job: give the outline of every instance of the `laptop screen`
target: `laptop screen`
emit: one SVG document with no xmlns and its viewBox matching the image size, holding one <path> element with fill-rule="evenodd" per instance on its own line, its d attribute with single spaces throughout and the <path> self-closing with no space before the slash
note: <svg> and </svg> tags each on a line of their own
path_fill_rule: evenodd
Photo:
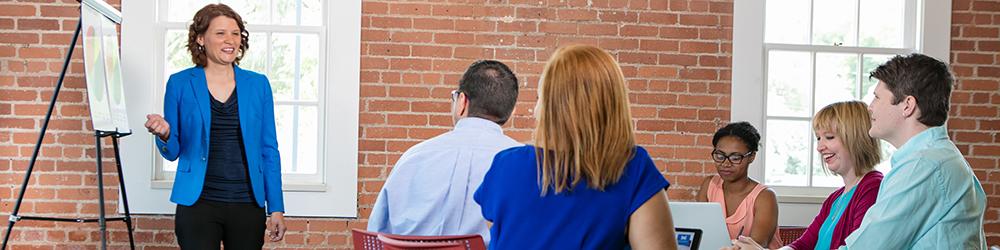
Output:
<svg viewBox="0 0 1000 250">
<path fill-rule="evenodd" d="M 681 228 L 702 230 L 697 234 L 699 239 L 697 244 L 699 249 L 716 250 L 725 247 L 731 246 L 731 240 L 724 219 L 725 213 L 720 203 L 708 202 L 671 202 L 669 203 L 673 221 L 673 226 L 678 229 L 678 236 L 685 231 L 679 231 Z"/>
<path fill-rule="evenodd" d="M 675 228 L 677 239 L 678 246 L 678 250 L 698 250 L 700 241 L 702 231 L 700 229 L 680 228 Z"/>
</svg>

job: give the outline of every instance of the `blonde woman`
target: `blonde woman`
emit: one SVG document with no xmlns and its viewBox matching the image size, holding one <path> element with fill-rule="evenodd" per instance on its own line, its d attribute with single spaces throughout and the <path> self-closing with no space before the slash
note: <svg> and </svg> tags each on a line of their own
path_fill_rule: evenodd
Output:
<svg viewBox="0 0 1000 250">
<path fill-rule="evenodd" d="M 864 102 L 848 101 L 831 104 L 818 111 L 813 120 L 813 127 L 817 143 L 816 149 L 828 170 L 842 178 L 844 186 L 831 193 L 823 204 L 819 213 L 800 238 L 780 249 L 833 249 L 845 245 L 846 238 L 861 225 L 862 220 L 869 208 L 875 203 L 883 176 L 875 167 L 881 160 L 880 150 L 878 140 L 867 135 L 871 125 L 871 117 Z M 737 242 L 734 248 L 753 249 L 761 249 L 759 245 L 750 238 L 744 237 Z"/>
<path fill-rule="evenodd" d="M 512 148 L 499 152 L 474 197 L 481 206 L 484 217 L 491 222 L 491 249 L 621 249 L 628 245 L 635 249 L 676 249 L 676 242 L 665 190 L 669 184 L 657 169 L 646 151 L 635 144 L 625 81 L 619 66 L 610 54 L 596 47 L 581 45 L 558 49 L 546 65 L 539 84 L 539 98 L 535 113 L 537 125 L 533 145 Z"/>
</svg>

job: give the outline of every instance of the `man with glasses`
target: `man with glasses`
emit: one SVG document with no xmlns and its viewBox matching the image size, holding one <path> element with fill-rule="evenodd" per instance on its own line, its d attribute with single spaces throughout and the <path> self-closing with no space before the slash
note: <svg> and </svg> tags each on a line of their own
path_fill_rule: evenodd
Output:
<svg viewBox="0 0 1000 250">
<path fill-rule="evenodd" d="M 482 216 L 480 207 L 473 199 L 473 193 L 480 184 L 497 152 L 521 144 L 503 134 L 501 126 L 506 123 L 514 108 L 518 94 L 518 83 L 515 74 L 501 62 L 489 60 L 474 62 L 467 70 L 460 81 L 458 89 L 451 92 L 452 115 L 455 126 L 453 130 L 418 144 L 407 150 L 397 162 L 378 196 L 369 218 L 368 231 L 407 235 L 441 235 L 480 234 L 488 244 L 490 237 L 486 222 Z"/>
</svg>

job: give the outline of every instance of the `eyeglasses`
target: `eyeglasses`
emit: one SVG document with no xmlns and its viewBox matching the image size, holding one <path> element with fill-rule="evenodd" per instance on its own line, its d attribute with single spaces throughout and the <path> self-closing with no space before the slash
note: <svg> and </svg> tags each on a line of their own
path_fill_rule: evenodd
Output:
<svg viewBox="0 0 1000 250">
<path fill-rule="evenodd" d="M 754 151 L 748 152 L 744 154 L 735 153 L 728 155 L 721 151 L 716 148 L 711 154 L 713 161 L 720 164 L 725 162 L 727 160 L 734 164 L 739 164 L 747 157 L 755 153 Z"/>
<path fill-rule="evenodd" d="M 456 89 L 449 92 L 451 93 L 451 97 L 452 101 L 458 100 L 457 99 L 459 94 L 462 93 L 460 90 Z"/>
</svg>

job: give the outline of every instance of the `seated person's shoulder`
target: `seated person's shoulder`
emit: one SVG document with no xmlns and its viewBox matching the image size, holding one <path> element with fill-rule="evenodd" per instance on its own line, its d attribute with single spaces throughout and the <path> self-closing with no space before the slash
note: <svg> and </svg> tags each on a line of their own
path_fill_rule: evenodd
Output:
<svg viewBox="0 0 1000 250">
<path fill-rule="evenodd" d="M 493 166 L 509 164 L 519 164 L 520 162 L 535 161 L 535 148 L 530 145 L 524 145 L 522 146 L 517 146 L 509 148 L 502 150 L 495 155 L 493 161 Z"/>
<path fill-rule="evenodd" d="M 962 155 L 957 150 L 950 148 L 934 148 L 921 151 L 915 154 L 919 157 L 910 158 L 910 161 L 901 164 L 912 164 L 917 166 L 911 170 L 927 169 L 931 169 L 934 175 L 938 175 L 945 178 L 952 177 L 968 177 L 972 174 L 971 167 Z"/>
<path fill-rule="evenodd" d="M 502 150 L 497 153 L 497 158 L 506 157 L 519 157 L 525 154 L 533 154 L 535 149 L 532 145 L 519 145 Z"/>
<path fill-rule="evenodd" d="M 757 204 L 766 204 L 771 203 L 775 204 L 777 203 L 776 198 L 776 194 L 771 187 L 765 187 L 758 195 L 757 200 Z"/>
<path fill-rule="evenodd" d="M 911 155 L 911 157 L 906 157 L 917 162 L 916 164 L 938 165 L 947 164 L 953 164 L 961 162 L 964 162 L 964 158 L 960 152 L 954 148 L 948 147 L 936 147 L 919 150 Z"/>
<path fill-rule="evenodd" d="M 653 165 L 655 168 L 655 162 L 654 164 L 651 156 L 646 149 L 642 147 L 637 145 L 632 150 L 632 154 L 630 159 L 629 157 L 628 165 Z"/>
<path fill-rule="evenodd" d="M 884 174 L 879 171 L 875 170 L 873 170 L 865 175 L 861 181 L 861 185 L 865 187 L 874 187 L 876 190 L 879 187 L 884 177 Z"/>
<path fill-rule="evenodd" d="M 872 179 L 879 180 L 883 179 L 885 174 L 880 171 L 876 170 L 873 170 L 866 174 L 865 175 L 865 180 Z"/>
<path fill-rule="evenodd" d="M 636 145 L 634 148 L 636 156 L 637 155 L 644 155 L 648 156 L 649 154 L 648 152 L 644 147 Z"/>
<path fill-rule="evenodd" d="M 708 175 L 704 177 L 702 182 L 701 184 L 701 188 L 703 189 L 707 189 L 715 175 Z"/>
<path fill-rule="evenodd" d="M 776 195 L 775 191 L 770 187 L 767 187 L 763 189 L 760 194 L 762 196 L 766 196 L 775 197 Z"/>
<path fill-rule="evenodd" d="M 712 180 L 715 175 L 707 175 L 709 176 L 705 176 L 696 195 L 695 200 L 701 202 L 705 202 L 709 201 L 708 198 L 708 190 Z"/>
</svg>

